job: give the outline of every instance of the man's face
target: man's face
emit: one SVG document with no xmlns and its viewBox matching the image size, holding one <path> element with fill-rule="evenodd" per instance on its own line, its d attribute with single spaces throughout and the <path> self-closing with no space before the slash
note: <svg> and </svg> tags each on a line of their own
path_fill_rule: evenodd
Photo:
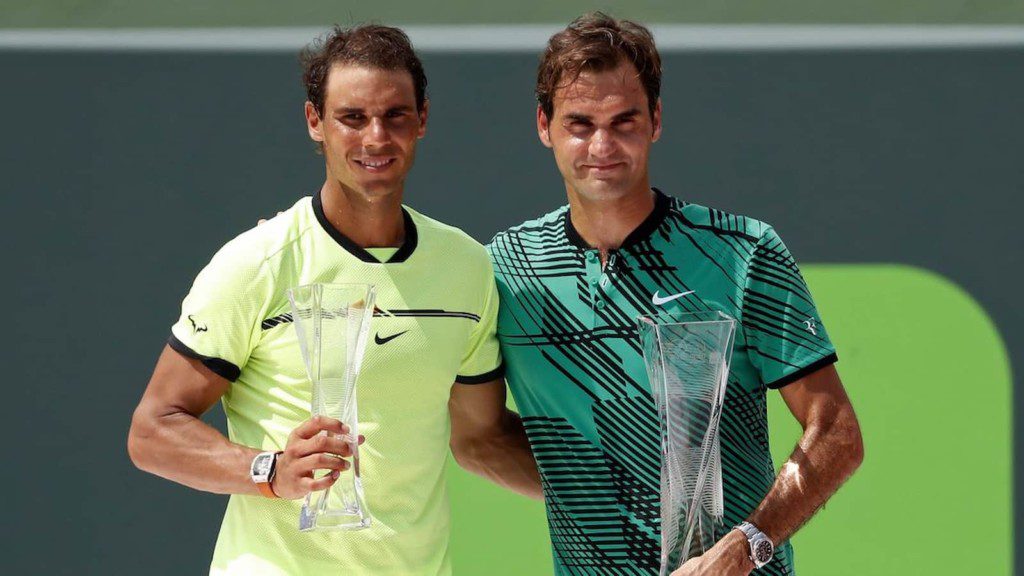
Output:
<svg viewBox="0 0 1024 576">
<path fill-rule="evenodd" d="M 385 70 L 345 64 L 336 64 L 329 70 L 326 83 L 323 116 L 319 115 L 311 103 L 306 103 L 307 130 L 313 140 L 322 143 L 328 176 L 344 187 L 370 199 L 384 196 L 401 191 L 406 177 L 413 164 L 417 140 L 425 134 L 427 115 L 427 103 L 417 112 L 415 92 L 411 75 L 405 70 Z"/>
<path fill-rule="evenodd" d="M 648 158 L 651 145 L 659 138 L 661 130 L 661 107 L 659 99 L 652 117 L 649 110 L 647 97 L 634 66 L 625 61 L 614 69 L 601 72 L 583 72 L 573 84 L 557 89 L 554 95 L 552 118 L 548 119 L 539 106 L 537 113 L 538 134 L 545 145 L 553 149 L 557 165 L 568 187 L 585 198 L 599 200 L 621 197 L 647 185 Z"/>
</svg>

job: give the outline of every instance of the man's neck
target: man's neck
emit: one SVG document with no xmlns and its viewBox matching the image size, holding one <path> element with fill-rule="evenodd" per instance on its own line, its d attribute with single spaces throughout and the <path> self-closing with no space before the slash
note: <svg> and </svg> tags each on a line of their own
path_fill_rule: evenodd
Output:
<svg viewBox="0 0 1024 576">
<path fill-rule="evenodd" d="M 586 243 L 601 251 L 602 261 L 606 259 L 608 251 L 619 248 L 629 234 L 637 228 L 654 210 L 655 202 L 655 194 L 645 182 L 643 186 L 619 197 L 605 200 L 588 199 L 570 189 L 568 191 L 571 221 L 573 226 Z"/>
<path fill-rule="evenodd" d="M 327 180 L 321 190 L 321 197 L 324 214 L 332 226 L 362 248 L 391 247 L 400 247 L 405 239 L 404 220 L 401 207 L 402 191 L 379 198 L 369 198 L 343 187 L 335 181 Z"/>
</svg>

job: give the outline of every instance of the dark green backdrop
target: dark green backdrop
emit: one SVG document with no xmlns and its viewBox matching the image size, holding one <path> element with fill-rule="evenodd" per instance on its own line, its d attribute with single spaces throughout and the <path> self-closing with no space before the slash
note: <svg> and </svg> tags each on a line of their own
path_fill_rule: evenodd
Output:
<svg viewBox="0 0 1024 576">
<path fill-rule="evenodd" d="M 292 53 L 137 53 L 0 51 L 0 151 L 7 329 L 3 332 L 6 374 L 4 411 L 5 574 L 194 574 L 206 570 L 225 499 L 188 490 L 133 470 L 123 447 L 129 419 L 191 280 L 217 247 L 240 231 L 318 187 L 323 169 L 304 132 L 297 64 Z M 944 275 L 968 290 L 996 321 L 1016 369 L 1016 389 L 1024 383 L 1024 318 L 1018 297 L 1023 279 L 1018 214 L 1024 206 L 1024 96 L 1024 50 L 726 53 L 665 54 L 665 131 L 653 157 L 653 183 L 679 197 L 773 222 L 801 262 L 894 262 L 920 266 Z M 532 95 L 533 55 L 426 54 L 433 114 L 408 190 L 408 202 L 427 214 L 462 227 L 479 239 L 563 202 L 564 193 L 548 152 L 535 139 Z M 927 383 L 918 383 L 923 407 L 928 403 Z M 928 530 L 904 517 L 908 530 Z"/>
</svg>

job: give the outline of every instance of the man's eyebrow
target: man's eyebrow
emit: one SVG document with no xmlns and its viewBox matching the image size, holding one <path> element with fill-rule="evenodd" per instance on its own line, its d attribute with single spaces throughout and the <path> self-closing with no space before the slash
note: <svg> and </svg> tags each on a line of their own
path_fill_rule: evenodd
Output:
<svg viewBox="0 0 1024 576">
<path fill-rule="evenodd" d="M 567 113 L 564 117 L 565 120 L 576 122 L 591 122 L 591 117 L 587 115 L 579 113 Z"/>
<path fill-rule="evenodd" d="M 352 113 L 365 114 L 366 112 L 365 108 L 340 106 L 334 109 L 334 112 L 338 114 L 348 114 Z M 387 112 L 409 112 L 413 110 L 413 106 L 405 105 L 404 104 L 387 108 Z"/>
<path fill-rule="evenodd" d="M 638 108 L 633 108 L 615 115 L 614 120 L 623 120 L 631 118 L 640 114 L 641 112 Z"/>
</svg>

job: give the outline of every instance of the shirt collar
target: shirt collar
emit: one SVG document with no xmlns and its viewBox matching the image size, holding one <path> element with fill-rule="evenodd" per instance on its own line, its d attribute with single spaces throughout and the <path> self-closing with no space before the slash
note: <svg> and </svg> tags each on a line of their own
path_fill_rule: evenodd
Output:
<svg viewBox="0 0 1024 576">
<path fill-rule="evenodd" d="M 312 201 L 312 207 L 317 220 L 326 233 L 344 249 L 363 262 L 376 263 L 382 263 L 378 259 L 334 227 L 327 218 L 322 205 L 321 192 L 317 191 L 314 195 Z M 409 212 L 403 206 L 402 210 L 405 236 L 402 246 L 384 263 L 400 263 L 408 259 L 416 248 L 418 243 L 418 236 L 416 226 Z"/>
<path fill-rule="evenodd" d="M 655 194 L 655 203 L 652 211 L 635 229 L 626 236 L 619 249 L 624 249 L 639 243 L 650 237 L 659 227 L 671 209 L 671 198 L 656 188 L 651 188 Z M 595 249 L 586 242 L 572 224 L 569 209 L 565 213 L 565 232 L 568 239 L 571 244 L 583 250 Z"/>
</svg>

